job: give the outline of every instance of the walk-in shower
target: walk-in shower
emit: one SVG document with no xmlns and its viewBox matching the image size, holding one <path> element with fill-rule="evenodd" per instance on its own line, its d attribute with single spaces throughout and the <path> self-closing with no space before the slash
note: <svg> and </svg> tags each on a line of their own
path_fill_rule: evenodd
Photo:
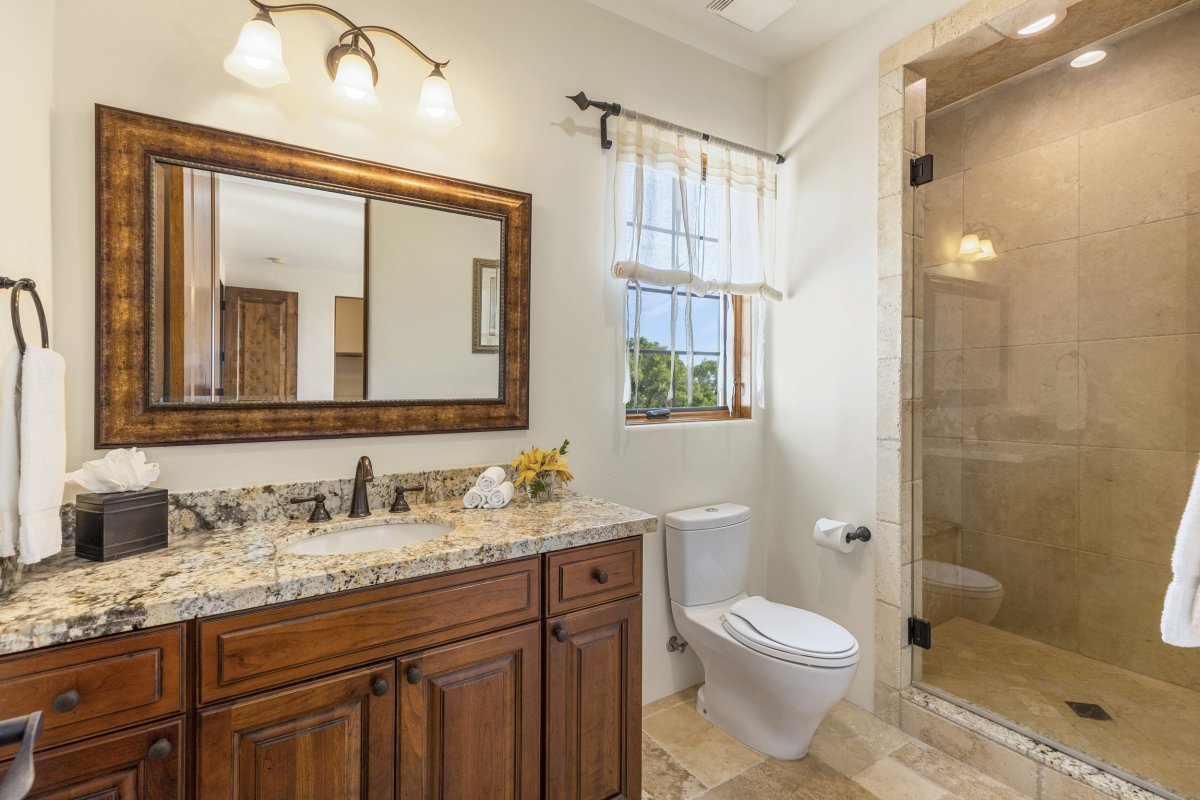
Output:
<svg viewBox="0 0 1200 800">
<path fill-rule="evenodd" d="M 972 56 L 939 78 L 930 66 L 923 150 L 934 155 L 934 181 L 918 188 L 913 203 L 915 352 L 920 387 L 913 460 L 920 490 L 914 541 L 914 609 L 933 624 L 932 650 L 914 650 L 913 683 L 1143 783 L 1200 799 L 1200 651 L 1170 647 L 1160 641 L 1159 622 L 1174 538 L 1200 452 L 1200 4 L 1082 0 L 1047 37 L 1076 36 L 1071 48 L 1044 46 L 1042 64 L 1032 38 L 1019 57 L 1029 60 L 1015 77 L 998 66 L 1017 51 L 1000 31 L 985 31 Z M 1128 15 L 1114 32 L 1114 13 Z"/>
</svg>

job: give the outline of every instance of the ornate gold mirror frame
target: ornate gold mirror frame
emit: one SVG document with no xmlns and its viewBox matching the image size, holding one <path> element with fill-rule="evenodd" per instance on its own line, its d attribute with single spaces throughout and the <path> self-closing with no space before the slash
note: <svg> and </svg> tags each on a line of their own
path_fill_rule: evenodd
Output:
<svg viewBox="0 0 1200 800">
<path fill-rule="evenodd" d="M 528 428 L 529 323 L 531 195 L 418 172 L 104 106 L 97 106 L 96 401 L 95 447 L 217 443 L 517 429 Z M 155 163 L 162 160 L 379 198 L 395 200 L 494 219 L 501 223 L 505 278 L 502 284 L 502 335 L 498 398 L 485 400 L 209 403 L 154 402 L 152 390 L 151 304 L 155 270 L 153 220 Z M 416 340 L 403 346 L 421 347 Z"/>
</svg>

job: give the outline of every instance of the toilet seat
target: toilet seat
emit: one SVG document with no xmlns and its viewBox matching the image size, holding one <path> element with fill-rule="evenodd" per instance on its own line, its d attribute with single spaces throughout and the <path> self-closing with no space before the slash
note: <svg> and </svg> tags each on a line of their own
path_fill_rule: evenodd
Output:
<svg viewBox="0 0 1200 800">
<path fill-rule="evenodd" d="M 817 667 L 833 668 L 849 666 L 858 663 L 858 643 L 850 632 L 833 621 L 806 610 L 771 602 L 759 596 L 745 598 L 733 604 L 721 618 L 722 626 L 735 640 L 756 651 L 788 662 Z"/>
</svg>

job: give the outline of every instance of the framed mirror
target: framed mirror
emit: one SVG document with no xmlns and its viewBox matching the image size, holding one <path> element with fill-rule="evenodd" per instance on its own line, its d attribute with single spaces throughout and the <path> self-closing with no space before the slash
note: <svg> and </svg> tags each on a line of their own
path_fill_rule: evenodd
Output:
<svg viewBox="0 0 1200 800">
<path fill-rule="evenodd" d="M 526 428 L 528 421 L 528 317 L 531 198 L 528 194 L 463 182 L 98 105 L 97 401 L 96 447 L 268 440 Z"/>
</svg>

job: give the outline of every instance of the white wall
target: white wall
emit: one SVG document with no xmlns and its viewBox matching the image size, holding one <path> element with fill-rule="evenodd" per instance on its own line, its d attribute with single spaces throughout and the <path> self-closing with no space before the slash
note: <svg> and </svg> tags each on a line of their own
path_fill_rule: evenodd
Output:
<svg viewBox="0 0 1200 800">
<path fill-rule="evenodd" d="M 862 656 L 849 699 L 867 708 L 873 708 L 874 652 L 874 562 L 869 544 L 846 556 L 816 547 L 811 538 L 812 522 L 821 515 L 872 526 L 875 519 L 876 364 L 876 253 L 878 55 L 886 47 L 961 4 L 961 0 L 896 0 L 843 34 L 782 69 L 769 79 L 769 145 L 789 155 L 780 177 L 778 262 L 788 298 L 768 315 L 768 426 L 772 445 L 767 452 L 769 499 L 766 511 L 768 565 L 766 582 L 772 599 L 817 611 L 845 625 L 859 640 Z"/>
<path fill-rule="evenodd" d="M 368 204 L 369 224 L 368 398 L 372 400 L 397 399 L 498 398 L 500 377 L 499 354 L 472 352 L 474 258 L 494 260 L 501 258 L 502 226 L 497 220 L 396 203 L 373 201 Z"/>
<path fill-rule="evenodd" d="M 51 315 L 53 280 L 51 265 L 51 142 L 52 76 L 54 65 L 55 0 L 43 0 L 33 3 L 5 2 L 0 30 L 0 50 L 14 70 L 0 82 L 0 109 L 4 109 L 4 132 L 0 155 L 0 175 L 4 175 L 0 201 L 0 275 L 12 278 L 31 278 L 36 282 L 47 311 Z M 7 291 L 0 291 L 0 360 L 4 359 L 15 342 L 11 326 Z M 23 331 L 28 342 L 37 342 L 40 334 L 32 300 L 22 302 Z"/>
<path fill-rule="evenodd" d="M 626 430 L 619 412 L 623 286 L 607 275 L 610 216 L 604 212 L 609 160 L 597 147 L 598 115 L 580 113 L 563 97 L 579 90 L 760 147 L 765 144 L 766 84 L 763 78 L 713 59 L 578 0 L 450 0 L 403 9 L 387 0 L 340 0 L 338 8 L 363 23 L 397 26 L 436 57 L 454 59 L 447 71 L 464 124 L 451 132 L 432 134 L 415 121 L 414 104 L 426 69 L 398 44 L 380 42 L 382 114 L 349 118 L 330 100 L 323 58 L 338 32 L 333 22 L 311 14 L 279 15 L 292 81 L 272 90 L 256 91 L 222 72 L 221 61 L 252 11 L 248 3 L 147 0 L 61 0 L 57 13 L 53 142 L 56 339 L 69 364 L 69 463 L 93 458 L 94 103 L 98 102 L 533 193 L 531 423 L 530 431 L 148 449 L 149 458 L 162 464 L 161 486 L 179 490 L 351 474 L 357 456 L 370 455 L 378 472 L 441 467 L 508 459 L 529 444 L 553 445 L 570 436 L 577 489 L 656 513 L 721 500 L 759 505 L 762 480 L 762 421 L 693 424 Z M 700 680 L 695 656 L 668 657 L 663 646 L 670 631 L 661 535 L 646 540 L 644 695 L 649 700 Z M 44 115 L 44 92 L 18 106 Z M 25 26 L 5 26 L 16 38 L 33 36 Z"/>
</svg>

